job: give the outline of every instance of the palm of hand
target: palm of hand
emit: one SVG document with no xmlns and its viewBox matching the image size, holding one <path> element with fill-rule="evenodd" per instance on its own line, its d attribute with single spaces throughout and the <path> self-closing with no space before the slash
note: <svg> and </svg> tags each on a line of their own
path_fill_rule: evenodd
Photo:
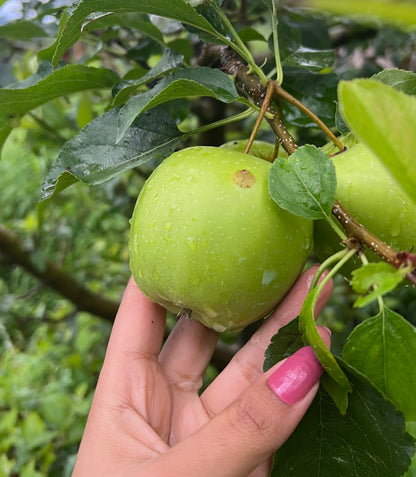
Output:
<svg viewBox="0 0 416 477">
<path fill-rule="evenodd" d="M 165 310 L 145 299 L 131 279 L 125 293 L 114 326 L 73 475 L 75 477 L 86 475 L 115 476 L 159 475 L 152 466 L 158 456 L 163 455 L 200 429 L 213 417 L 221 412 L 261 375 L 264 352 L 273 336 L 279 328 L 298 315 L 313 274 L 313 270 L 301 277 L 274 314 L 262 326 L 200 397 L 199 392 L 203 377 L 218 340 L 218 334 L 194 320 L 181 319 L 170 334 L 161 351 L 165 328 Z M 269 463 L 266 461 L 250 475 L 266 476 Z M 330 292 L 329 289 L 316 308 L 321 308 Z M 91 462 L 95 462 L 93 471 L 87 468 Z"/>
</svg>

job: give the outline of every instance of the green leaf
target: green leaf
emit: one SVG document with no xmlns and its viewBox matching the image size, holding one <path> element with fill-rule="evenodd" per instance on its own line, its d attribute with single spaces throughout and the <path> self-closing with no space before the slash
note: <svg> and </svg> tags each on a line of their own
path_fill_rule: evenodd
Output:
<svg viewBox="0 0 416 477">
<path fill-rule="evenodd" d="M 13 120 L 8 119 L 8 116 L 5 114 L 1 114 L 0 112 L 0 157 L 1 155 L 2 149 L 6 140 L 13 129 Z"/>
<path fill-rule="evenodd" d="M 413 157 L 416 149 L 416 98 L 403 93 L 374 79 L 359 79 L 351 81 L 341 81 L 339 87 L 340 111 L 349 127 L 356 137 L 373 151 L 388 169 L 412 200 L 416 202 L 416 162 Z"/>
<path fill-rule="evenodd" d="M 335 200 L 336 184 L 335 167 L 327 155 L 314 146 L 308 145 L 298 148 L 288 159 L 278 158 L 272 165 L 269 177 L 269 192 L 272 198 L 279 206 L 295 215 L 311 219 L 327 218 L 331 213 L 332 206 Z"/>
<path fill-rule="evenodd" d="M 323 383 L 342 414 L 345 414 L 348 406 L 348 395 L 351 391 L 351 386 L 348 379 L 338 364 L 337 361 L 320 336 L 316 327 L 314 312 L 317 299 L 321 290 L 318 287 L 311 290 L 308 294 L 303 304 L 299 317 L 299 327 L 303 337 L 303 341 L 311 346 L 320 362 L 327 373 L 322 378 Z"/>
<path fill-rule="evenodd" d="M 335 59 L 335 50 L 320 50 L 303 47 L 299 47 L 298 49 L 286 57 L 282 63 L 286 66 L 299 67 L 307 68 L 312 71 L 320 71 L 327 68 L 331 68 L 333 66 Z"/>
<path fill-rule="evenodd" d="M 136 117 L 145 111 L 153 107 L 174 99 L 181 98 L 187 98 L 197 96 L 206 96 L 213 97 L 219 100 L 227 103 L 236 100 L 239 96 L 236 90 L 233 82 L 229 76 L 219 70 L 206 67 L 189 68 L 176 71 L 170 75 L 165 77 L 153 88 L 147 92 L 130 98 L 120 111 L 117 135 L 117 142 L 120 141 Z"/>
<path fill-rule="evenodd" d="M 120 78 L 113 71 L 103 68 L 96 68 L 79 65 L 67 65 L 55 70 L 50 62 L 43 62 L 37 72 L 21 82 L 10 85 L 6 88 L 0 88 L 0 151 L 13 128 L 18 125 L 20 117 L 29 111 L 44 104 L 53 99 L 76 92 L 93 89 L 109 88 Z"/>
<path fill-rule="evenodd" d="M 304 345 L 303 343 L 302 336 L 299 330 L 299 321 L 297 317 L 281 328 L 279 330 L 272 338 L 270 344 L 266 350 L 265 355 L 265 359 L 263 365 L 263 371 L 265 372 L 277 363 L 293 354 Z"/>
<path fill-rule="evenodd" d="M 335 51 L 330 49 L 332 46 L 328 33 L 328 29 L 322 17 L 302 13 L 298 10 L 295 15 L 288 14 L 289 12 L 283 9 L 279 11 L 278 20 L 278 32 L 280 56 L 284 66 L 293 66 L 317 72 L 333 67 L 335 59 Z M 273 38 L 269 39 L 269 49 L 273 52 Z"/>
<path fill-rule="evenodd" d="M 116 84 L 113 89 L 114 100 L 113 101 L 113 105 L 119 105 L 125 102 L 130 97 L 133 92 L 136 92 L 139 87 L 157 79 L 166 74 L 172 72 L 180 67 L 182 64 L 184 56 L 171 49 L 165 49 L 159 62 L 149 71 L 138 79 L 132 80 L 124 80 Z"/>
<path fill-rule="evenodd" d="M 249 27 L 245 27 L 238 31 L 238 34 L 243 42 L 256 41 L 267 42 L 263 35 L 253 28 Z"/>
<path fill-rule="evenodd" d="M 101 183 L 110 179 L 123 172 L 153 159 L 160 160 L 172 153 L 181 139 L 181 134 L 172 118 L 164 111 L 156 108 L 140 116 L 132 125 L 122 140 L 116 144 L 116 125 L 119 112 L 118 108 L 114 108 L 90 123 L 76 136 L 65 143 L 57 159 L 43 183 L 41 193 L 42 199 L 46 199 L 79 180 L 92 185 Z"/>
<path fill-rule="evenodd" d="M 214 4 L 215 0 L 213 2 L 209 1 L 199 2 L 199 5 L 194 5 L 198 13 L 213 27 L 215 31 L 219 33 L 224 37 L 231 37 L 230 32 L 228 27 L 225 23 Z M 210 36 L 203 35 L 199 36 L 202 41 L 213 42 L 217 43 L 217 41 Z M 190 30 L 192 31 L 192 27 Z"/>
<path fill-rule="evenodd" d="M 50 425 L 50 424 L 59 429 L 69 429 L 74 423 L 76 409 L 76 405 L 71 397 L 61 392 L 52 392 L 40 397 L 39 404 L 39 412 L 43 419 Z"/>
<path fill-rule="evenodd" d="M 390 86 L 406 94 L 412 95 L 416 95 L 416 74 L 410 71 L 394 68 L 390 69 L 384 70 L 372 76 L 372 78 L 380 82 Z"/>
<path fill-rule="evenodd" d="M 405 430 L 405 423 L 403 417 L 385 397 L 362 375 L 346 364 L 340 361 L 340 365 L 352 384 L 353 390 L 349 397 L 349 404 L 347 412 L 344 416 L 339 413 L 337 407 L 322 387 L 306 414 L 294 432 L 275 455 L 271 477 L 312 477 L 357 476 L 400 477 L 409 467 L 414 450 L 414 440 Z"/>
<path fill-rule="evenodd" d="M 384 306 L 383 311 L 373 317 L 366 320 L 355 328 L 349 336 L 348 340 L 343 350 L 344 359 L 352 366 L 362 373 L 366 375 L 377 388 L 390 399 L 409 421 L 416 420 L 416 375 L 414 371 L 414 364 L 416 353 L 416 328 L 401 316 Z"/>
<path fill-rule="evenodd" d="M 314 72 L 302 67 L 295 67 L 283 66 L 284 78 L 283 87 L 312 111 L 329 127 L 335 127 L 336 107 L 336 89 L 338 82 L 338 76 L 333 73 L 322 74 L 317 72 Z M 284 116 L 287 123 L 302 127 L 316 127 L 316 124 L 302 112 L 294 106 L 286 102 L 284 105 Z"/>
<path fill-rule="evenodd" d="M 353 271 L 352 276 L 351 285 L 354 290 L 361 295 L 354 304 L 354 307 L 364 307 L 379 297 L 395 289 L 398 284 L 403 280 L 403 273 L 385 262 L 380 262 L 378 263 L 369 263 Z"/>
<path fill-rule="evenodd" d="M 11 115 L 16 114 L 23 114 L 55 98 L 76 92 L 90 89 L 109 88 L 119 79 L 118 75 L 112 71 L 104 68 L 97 68 L 80 65 L 67 65 L 55 70 L 48 61 L 40 66 L 39 71 L 24 81 L 12 85 L 7 88 L 0 88 L 0 112 Z"/>
<path fill-rule="evenodd" d="M 0 38 L 4 38 L 10 40 L 17 40 L 21 41 L 30 40 L 34 38 L 47 37 L 48 35 L 41 25 L 36 23 L 32 21 L 24 20 L 20 20 L 18 21 L 6 24 L 0 26 Z"/>
<path fill-rule="evenodd" d="M 139 13 L 128 12 L 126 13 L 120 13 L 116 14 L 112 13 L 104 14 L 98 18 L 94 15 L 90 22 L 83 26 L 82 31 L 92 31 L 110 27 L 118 28 L 122 27 L 137 31 L 146 36 L 152 39 L 163 46 L 165 46 L 163 35 L 161 31 L 156 26 L 152 24 L 147 16 Z"/>
<path fill-rule="evenodd" d="M 80 36 L 82 27 L 86 18 L 93 13 L 98 12 L 108 12 L 117 13 L 134 12 L 160 16 L 172 19 L 193 26 L 214 36 L 218 33 L 205 18 L 197 13 L 195 9 L 185 0 L 119 0 L 115 3 L 114 0 L 79 0 L 64 12 L 61 18 L 59 31 L 57 39 L 53 45 L 41 53 L 41 57 L 51 59 L 53 64 L 56 66 L 65 51 L 77 41 Z"/>
</svg>

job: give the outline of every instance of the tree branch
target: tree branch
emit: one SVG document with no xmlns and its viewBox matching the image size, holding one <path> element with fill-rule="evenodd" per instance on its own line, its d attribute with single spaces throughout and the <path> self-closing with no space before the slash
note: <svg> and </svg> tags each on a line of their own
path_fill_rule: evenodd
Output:
<svg viewBox="0 0 416 477">
<path fill-rule="evenodd" d="M 203 50 L 198 62 L 202 65 L 216 66 L 228 74 L 234 76 L 235 85 L 238 92 L 257 106 L 261 108 L 261 113 L 269 123 L 278 140 L 289 155 L 295 152 L 298 147 L 278 115 L 271 103 L 264 107 L 263 103 L 269 98 L 270 93 L 257 76 L 251 73 L 240 57 L 231 48 L 220 45 L 207 45 Z M 332 212 L 344 228 L 349 238 L 366 246 L 387 262 L 397 268 L 403 266 L 416 268 L 416 255 L 407 251 L 396 252 L 381 240 L 356 221 L 340 203 L 336 200 Z M 293 104 L 315 120 L 316 116 L 305 107 L 295 98 L 290 95 L 279 86 L 275 87 L 275 94 L 271 97 L 277 101 L 281 98 Z M 405 276 L 412 285 L 416 287 L 416 272 L 412 271 Z M 336 139 L 335 144 L 343 151 L 343 145 Z M 332 132 L 329 136 L 334 141 Z M 317 124 L 322 127 L 320 119 Z M 323 131 L 328 132 L 325 126 Z"/>
<path fill-rule="evenodd" d="M 367 229 L 354 218 L 341 204 L 337 199 L 332 210 L 333 215 L 337 218 L 345 230 L 349 238 L 356 242 L 362 243 L 384 260 L 395 268 L 405 267 L 416 268 L 416 254 L 405 251 L 397 252 Z M 416 276 L 414 272 L 410 272 L 404 276 L 413 286 L 416 286 Z"/>
<path fill-rule="evenodd" d="M 92 292 L 75 281 L 75 279 L 61 268 L 51 261 L 47 259 L 40 265 L 36 265 L 33 259 L 33 251 L 25 246 L 23 242 L 17 235 L 0 224 L 0 251 L 9 262 L 20 266 L 37 278 L 43 283 L 51 288 L 73 303 L 79 310 L 85 311 L 110 321 L 113 321 L 116 313 L 118 309 L 119 303 L 99 294 Z"/>
<path fill-rule="evenodd" d="M 198 60 L 198 64 L 205 65 L 216 66 L 228 74 L 235 77 L 234 82 L 238 92 L 257 106 L 261 108 L 266 94 L 266 88 L 263 84 L 258 76 L 250 73 L 249 69 L 235 51 L 226 46 L 209 44 L 203 49 L 201 55 Z M 297 148 L 295 141 L 288 131 L 273 107 L 269 105 L 266 111 L 266 119 L 269 123 L 279 142 L 288 154 L 292 154 Z"/>
</svg>

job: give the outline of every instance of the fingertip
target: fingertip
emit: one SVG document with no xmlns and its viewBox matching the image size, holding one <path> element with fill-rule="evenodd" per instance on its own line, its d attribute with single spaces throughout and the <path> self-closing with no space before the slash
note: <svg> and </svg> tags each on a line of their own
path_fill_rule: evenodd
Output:
<svg viewBox="0 0 416 477">
<path fill-rule="evenodd" d="M 267 384 L 276 396 L 287 404 L 293 405 L 305 398 L 318 382 L 324 371 L 311 346 L 305 346 L 286 359 L 271 375 L 268 379 Z"/>
<path fill-rule="evenodd" d="M 328 327 L 320 325 L 318 325 L 317 328 L 318 332 L 328 348 L 330 349 L 331 345 L 331 337 L 332 333 L 330 329 Z"/>
<path fill-rule="evenodd" d="M 130 307 L 135 306 L 144 306 L 149 309 L 160 310 L 158 309 L 165 311 L 163 307 L 149 299 L 141 290 L 138 286 L 132 274 L 128 281 L 125 289 L 123 295 L 120 308 L 124 308 L 126 306 Z"/>
</svg>

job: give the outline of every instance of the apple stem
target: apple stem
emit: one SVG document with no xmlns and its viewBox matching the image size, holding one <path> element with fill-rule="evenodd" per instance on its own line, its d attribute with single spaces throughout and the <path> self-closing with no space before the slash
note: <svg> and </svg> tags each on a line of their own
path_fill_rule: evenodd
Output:
<svg viewBox="0 0 416 477">
<path fill-rule="evenodd" d="M 310 286 L 310 290 L 311 290 L 318 286 L 318 282 L 322 275 L 331 265 L 335 264 L 329 273 L 330 273 L 330 277 L 333 277 L 336 271 L 337 271 L 351 258 L 356 254 L 359 248 L 355 248 L 347 249 L 349 248 L 344 248 L 337 252 L 326 259 L 319 267 L 314 276 Z"/>
<path fill-rule="evenodd" d="M 260 111 L 257 117 L 256 122 L 250 135 L 249 139 L 245 148 L 244 153 L 248 154 L 259 130 L 261 123 L 264 118 L 266 112 L 269 108 L 270 103 L 272 95 L 274 90 L 273 83 L 269 81 L 266 88 L 266 93 L 260 109 Z"/>
<path fill-rule="evenodd" d="M 349 248 L 356 248 L 358 243 L 362 244 L 371 250 L 388 263 L 397 269 L 404 267 L 408 267 L 412 269 L 416 269 L 416 254 L 406 251 L 397 252 L 378 237 L 368 230 L 353 217 L 337 199 L 332 209 L 332 213 L 338 220 L 344 228 L 348 237 L 346 244 Z M 416 275 L 414 270 L 404 276 L 413 286 L 416 286 Z"/>
<path fill-rule="evenodd" d="M 344 146 L 341 142 L 324 122 L 312 111 L 303 103 L 289 93 L 285 90 L 275 81 L 273 81 L 274 87 L 274 91 L 277 96 L 292 104 L 301 111 L 305 114 L 316 123 L 319 127 L 338 148 L 341 151 L 345 150 Z"/>
<path fill-rule="evenodd" d="M 184 307 L 178 312 L 177 317 L 178 319 L 183 318 L 190 320 L 192 319 L 192 311 L 190 308 Z"/>
</svg>

